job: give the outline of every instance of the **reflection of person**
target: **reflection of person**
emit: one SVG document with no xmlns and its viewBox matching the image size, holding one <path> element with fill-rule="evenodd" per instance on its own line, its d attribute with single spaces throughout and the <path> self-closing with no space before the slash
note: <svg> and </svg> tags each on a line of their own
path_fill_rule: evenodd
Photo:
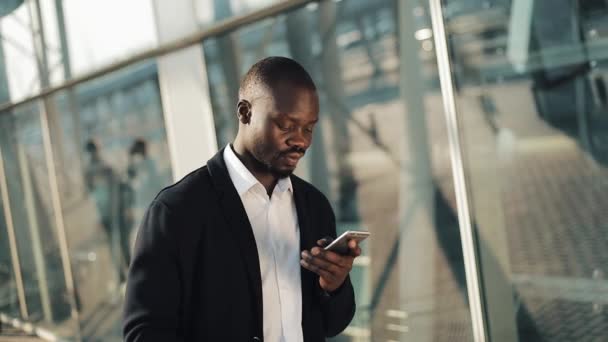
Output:
<svg viewBox="0 0 608 342">
<path fill-rule="evenodd" d="M 96 205 L 102 226 L 111 247 L 112 257 L 120 276 L 122 273 L 120 259 L 116 254 L 116 248 L 119 213 L 119 178 L 112 168 L 102 159 L 97 145 L 93 140 L 89 140 L 84 147 L 87 154 L 87 163 L 85 171 L 85 182 L 87 189 L 90 193 Z"/>
<path fill-rule="evenodd" d="M 130 175 L 128 175 L 126 180 L 120 182 L 119 189 L 119 205 L 120 211 L 119 218 L 120 246 L 124 264 L 126 269 L 130 262 L 130 233 L 134 224 L 135 219 L 134 216 L 134 211 L 135 193 L 131 183 Z M 121 282 L 123 279 L 123 274 L 121 274 Z"/>
<path fill-rule="evenodd" d="M 137 222 L 142 218 L 146 208 L 153 199 L 162 185 L 161 181 L 159 177 L 155 163 L 148 155 L 148 150 L 146 141 L 138 137 L 134 142 L 129 150 L 128 171 L 128 175 L 129 181 L 135 191 L 134 206 L 135 212 L 134 217 Z"/>
<path fill-rule="evenodd" d="M 146 207 L 154 197 L 161 186 L 159 178 L 154 161 L 148 157 L 147 144 L 144 139 L 138 138 L 133 143 L 129 150 L 127 173 L 127 177 L 126 181 L 121 183 L 121 227 L 120 231 L 121 247 L 127 266 L 130 262 L 130 236 L 135 224 L 138 224 L 143 216 Z"/>
<path fill-rule="evenodd" d="M 238 106 L 239 131 L 234 142 L 215 155 L 206 165 L 160 193 L 151 204 L 138 233 L 126 289 L 124 328 L 125 341 L 320 341 L 340 333 L 351 322 L 355 309 L 353 289 L 348 276 L 354 259 L 361 252 L 355 241 L 350 242 L 350 255 L 322 251 L 325 236 L 335 237 L 335 218 L 328 200 L 311 185 L 291 174 L 311 142 L 313 128 L 318 119 L 318 98 L 313 81 L 300 65 L 288 58 L 272 57 L 256 63 L 249 71 L 241 84 Z"/>
<path fill-rule="evenodd" d="M 115 221 L 117 210 L 115 203 L 118 177 L 109 165 L 106 164 L 101 157 L 97 144 L 93 140 L 89 140 L 84 147 L 87 153 L 88 162 L 85 172 L 85 183 L 89 192 L 92 196 L 97 208 L 103 228 L 109 239 L 111 241 L 112 232 L 115 226 Z"/>
</svg>

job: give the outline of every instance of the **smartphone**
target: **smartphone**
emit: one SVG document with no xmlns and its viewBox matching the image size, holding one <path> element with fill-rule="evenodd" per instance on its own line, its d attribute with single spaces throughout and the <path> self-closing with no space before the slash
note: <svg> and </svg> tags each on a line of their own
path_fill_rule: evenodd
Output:
<svg viewBox="0 0 608 342">
<path fill-rule="evenodd" d="M 332 251 L 341 254 L 348 254 L 348 242 L 351 240 L 356 240 L 358 243 L 364 240 L 371 235 L 370 233 L 365 231 L 346 231 L 334 240 L 328 245 L 324 249 L 328 251 Z"/>
</svg>

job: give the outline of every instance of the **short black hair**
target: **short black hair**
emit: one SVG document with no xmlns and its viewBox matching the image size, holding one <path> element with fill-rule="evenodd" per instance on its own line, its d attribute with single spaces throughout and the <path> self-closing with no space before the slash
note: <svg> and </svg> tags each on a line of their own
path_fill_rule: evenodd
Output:
<svg viewBox="0 0 608 342">
<path fill-rule="evenodd" d="M 263 86 L 271 89 L 280 81 L 288 81 L 297 86 L 306 88 L 311 90 L 316 91 L 316 87 L 310 75 L 299 63 L 292 59 L 286 57 L 272 56 L 263 59 L 254 64 L 248 71 L 241 82 L 239 90 L 239 97 L 243 98 L 250 88 L 257 86 Z"/>
<path fill-rule="evenodd" d="M 95 153 L 98 151 L 98 147 L 96 142 L 92 139 L 90 139 L 85 143 L 85 147 L 84 148 L 86 152 L 91 153 Z"/>
<path fill-rule="evenodd" d="M 139 153 L 140 154 L 145 158 L 147 157 L 147 144 L 145 140 L 141 138 L 137 138 L 133 143 L 130 148 L 129 153 L 131 155 L 135 155 Z"/>
</svg>

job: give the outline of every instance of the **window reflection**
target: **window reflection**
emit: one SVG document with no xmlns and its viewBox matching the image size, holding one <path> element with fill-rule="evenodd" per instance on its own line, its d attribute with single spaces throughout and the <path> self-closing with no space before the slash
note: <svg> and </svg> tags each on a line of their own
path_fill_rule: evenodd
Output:
<svg viewBox="0 0 608 342">
<path fill-rule="evenodd" d="M 62 138 L 61 150 L 65 159 L 65 164 L 74 166 L 62 174 L 64 211 L 76 286 L 78 291 L 81 332 L 84 338 L 121 339 L 122 289 L 126 280 L 126 273 L 130 260 L 131 248 L 141 220 L 147 207 L 157 193 L 172 182 L 170 161 L 158 86 L 156 64 L 145 62 L 55 95 L 54 100 L 63 125 L 58 133 Z"/>
<path fill-rule="evenodd" d="M 13 297 L 11 305 L 20 307 L 16 316 L 45 328 L 61 325 L 63 329 L 56 335 L 63 338 L 78 335 L 77 318 L 73 315 L 75 302 L 74 293 L 68 290 L 65 268 L 61 258 L 59 230 L 55 218 L 52 204 L 50 179 L 46 162 L 46 153 L 43 148 L 43 126 L 40 114 L 40 103 L 34 103 L 16 108 L 13 112 L 0 114 L 0 145 L 7 182 L 8 206 L 12 218 L 10 222 L 14 231 L 15 245 L 9 248 L 18 257 L 19 273 L 22 283 L 23 298 Z M 14 286 L 21 286 L 17 282 L 17 274 L 13 268 Z"/>
<path fill-rule="evenodd" d="M 606 219 L 603 195 L 606 176 L 606 122 L 605 89 L 606 19 L 608 8 L 605 1 L 463 1 L 445 1 L 445 16 L 458 90 L 457 102 L 462 123 L 473 206 L 474 225 L 478 231 L 485 296 L 492 337 L 521 341 L 594 340 L 603 338 L 608 327 L 599 289 L 605 286 L 605 264 Z M 486 20 L 491 12 L 497 20 Z"/>
</svg>

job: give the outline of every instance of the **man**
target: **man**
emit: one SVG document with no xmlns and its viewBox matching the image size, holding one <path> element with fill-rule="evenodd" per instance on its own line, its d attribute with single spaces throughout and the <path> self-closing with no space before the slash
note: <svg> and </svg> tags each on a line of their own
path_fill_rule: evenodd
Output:
<svg viewBox="0 0 608 342">
<path fill-rule="evenodd" d="M 307 72 L 293 60 L 281 57 L 271 57 L 258 62 L 248 71 L 241 84 L 237 109 L 239 128 L 236 139 L 200 168 L 160 193 L 148 208 L 137 238 L 126 290 L 124 333 L 125 341 L 219 341 L 316 342 L 338 334 L 350 323 L 355 311 L 354 295 L 348 274 L 360 249 L 354 240 L 349 243 L 349 255 L 322 251 L 328 236 L 335 238 L 335 218 L 328 200 L 311 185 L 291 174 L 312 141 L 312 131 L 318 120 L 319 103 L 315 86 Z"/>
</svg>

